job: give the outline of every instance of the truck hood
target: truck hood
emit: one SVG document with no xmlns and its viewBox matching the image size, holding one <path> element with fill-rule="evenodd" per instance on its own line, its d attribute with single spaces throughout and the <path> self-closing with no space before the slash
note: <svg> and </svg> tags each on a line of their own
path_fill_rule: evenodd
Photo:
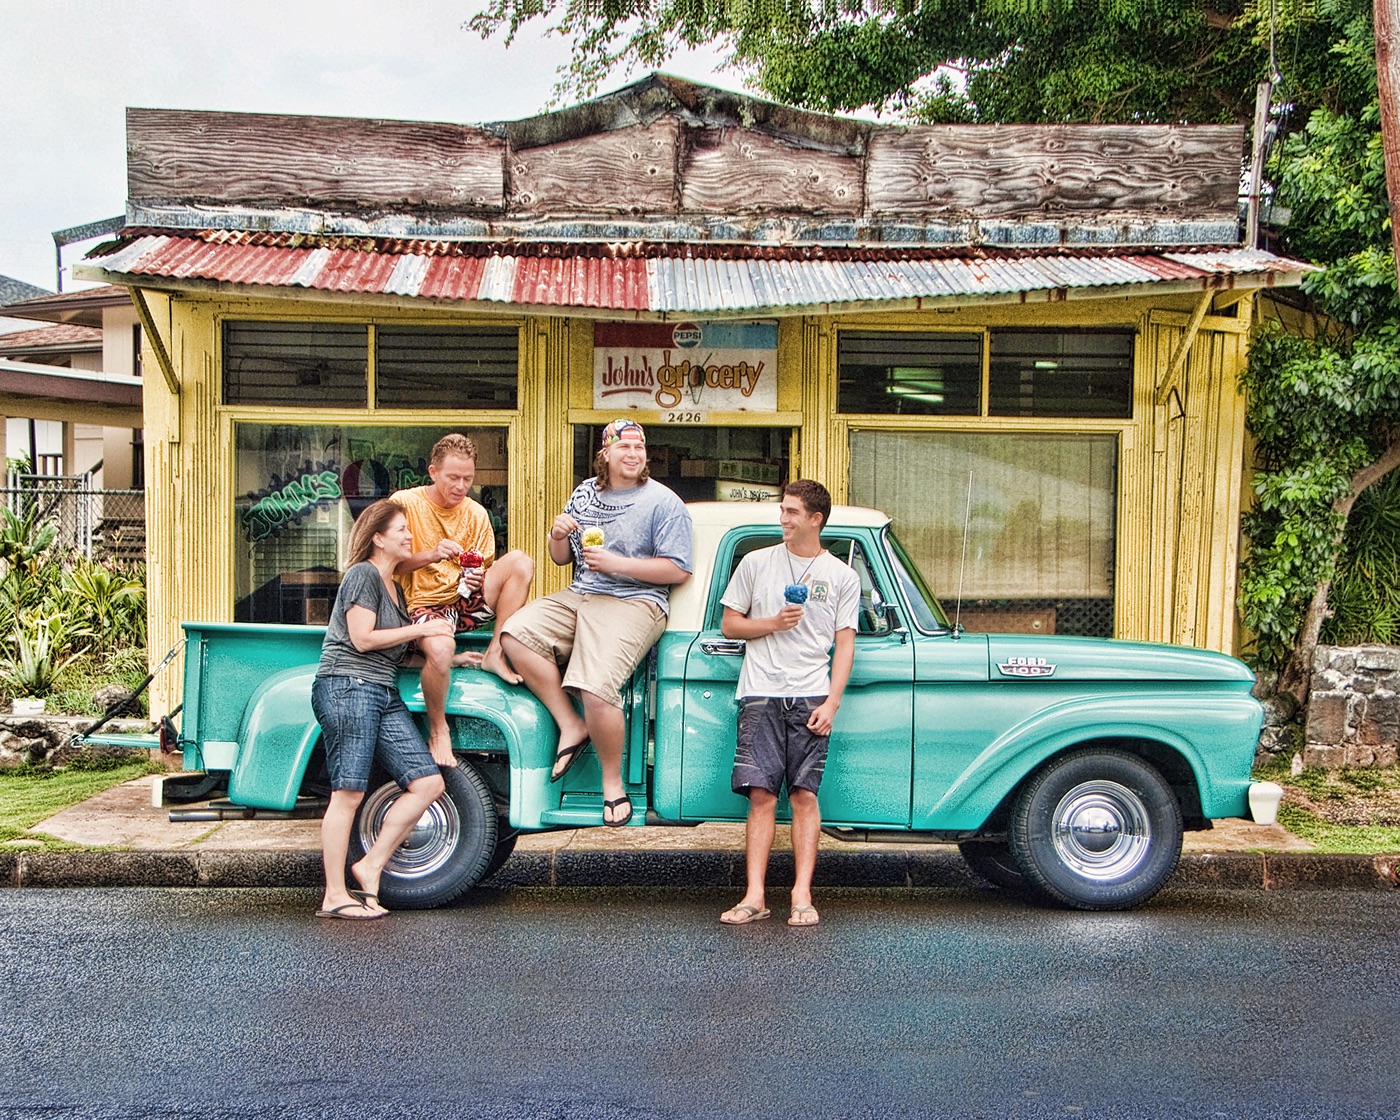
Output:
<svg viewBox="0 0 1400 1120">
<path fill-rule="evenodd" d="M 1013 681 L 1037 679 L 1081 681 L 1102 680 L 1146 680 L 1234 682 L 1249 689 L 1255 680 L 1252 671 L 1238 659 L 1220 653 L 1180 646 L 1127 641 L 1060 636 L 1012 635 L 988 635 L 990 679 Z"/>
</svg>

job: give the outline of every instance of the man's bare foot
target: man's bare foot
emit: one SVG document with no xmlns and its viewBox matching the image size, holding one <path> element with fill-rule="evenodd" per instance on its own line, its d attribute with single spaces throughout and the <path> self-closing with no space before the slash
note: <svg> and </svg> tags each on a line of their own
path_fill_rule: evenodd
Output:
<svg viewBox="0 0 1400 1120">
<path fill-rule="evenodd" d="M 753 899 L 747 898 L 740 903 L 726 911 L 720 916 L 720 922 L 724 924 L 738 925 L 747 924 L 770 917 L 770 910 L 766 907 L 763 898 Z"/>
<path fill-rule="evenodd" d="M 434 761 L 438 766 L 450 768 L 456 766 L 456 760 L 452 750 L 450 733 L 445 725 L 440 729 L 434 727 L 430 733 L 428 744 L 429 751 Z"/>
<path fill-rule="evenodd" d="M 523 683 L 523 677 L 510 665 L 498 643 L 494 643 L 489 646 L 478 664 L 479 669 L 494 673 L 507 683 L 517 685 Z"/>
</svg>

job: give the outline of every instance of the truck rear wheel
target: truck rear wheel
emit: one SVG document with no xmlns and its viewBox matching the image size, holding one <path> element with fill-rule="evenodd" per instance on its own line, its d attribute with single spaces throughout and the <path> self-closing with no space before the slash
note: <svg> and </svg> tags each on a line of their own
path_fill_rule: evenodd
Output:
<svg viewBox="0 0 1400 1120">
<path fill-rule="evenodd" d="M 1125 751 L 1103 749 L 1075 752 L 1050 762 L 1026 783 L 1013 808 L 1009 832 L 1012 855 L 1028 879 L 1056 901 L 1084 910 L 1115 910 L 1132 908 L 1147 901 L 1168 881 L 1180 858 L 1183 830 L 1181 808 L 1174 791 L 1151 764 Z"/>
<path fill-rule="evenodd" d="M 387 865 L 380 880 L 379 898 L 388 909 L 419 909 L 444 905 L 467 891 L 483 878 L 497 847 L 497 812 L 488 784 L 470 763 L 460 760 L 455 768 L 442 770 L 446 788 L 443 794 L 427 809 Z M 370 848 L 378 837 L 384 816 L 402 793 L 396 781 L 390 780 L 371 789 L 362 802 L 351 829 L 349 863 L 354 863 Z"/>
</svg>

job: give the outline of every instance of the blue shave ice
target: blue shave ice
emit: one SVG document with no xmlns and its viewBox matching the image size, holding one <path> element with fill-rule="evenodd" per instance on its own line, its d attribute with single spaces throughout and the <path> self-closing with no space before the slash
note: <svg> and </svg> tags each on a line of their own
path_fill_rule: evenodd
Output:
<svg viewBox="0 0 1400 1120">
<path fill-rule="evenodd" d="M 785 586 L 784 593 L 785 602 L 796 604 L 802 604 L 807 601 L 809 588 L 803 584 L 790 584 Z"/>
</svg>

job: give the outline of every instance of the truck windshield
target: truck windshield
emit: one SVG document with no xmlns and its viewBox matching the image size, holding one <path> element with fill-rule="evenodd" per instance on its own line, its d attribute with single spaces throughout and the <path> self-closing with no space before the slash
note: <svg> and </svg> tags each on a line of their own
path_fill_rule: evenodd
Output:
<svg viewBox="0 0 1400 1120">
<path fill-rule="evenodd" d="M 948 620 L 936 598 L 930 590 L 921 573 L 895 535 L 887 528 L 884 534 L 892 565 L 914 617 L 913 620 L 918 629 L 927 632 L 951 629 Z"/>
</svg>

